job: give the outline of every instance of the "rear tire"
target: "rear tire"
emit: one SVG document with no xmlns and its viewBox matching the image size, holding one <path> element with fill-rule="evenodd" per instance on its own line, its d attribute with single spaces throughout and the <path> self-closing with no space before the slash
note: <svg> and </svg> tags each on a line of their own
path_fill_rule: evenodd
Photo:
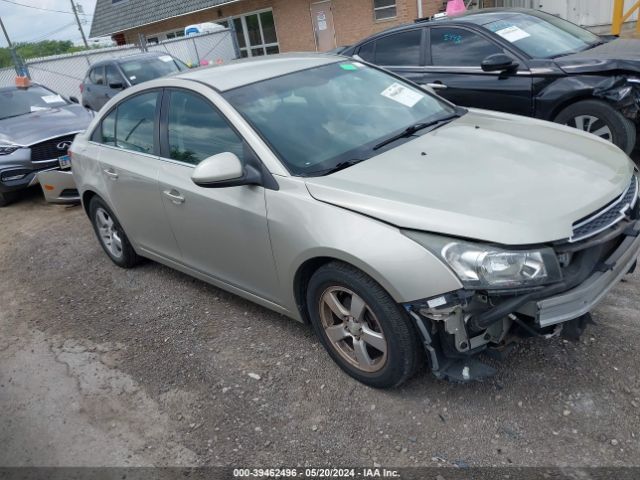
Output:
<svg viewBox="0 0 640 480">
<path fill-rule="evenodd" d="M 15 196 L 13 194 L 9 193 L 0 193 L 0 209 L 1 207 L 5 207 L 7 206 L 15 200 Z"/>
<path fill-rule="evenodd" d="M 106 204 L 100 197 L 94 196 L 91 200 L 89 206 L 90 218 L 100 244 L 105 252 L 114 263 L 122 268 L 131 268 L 140 263 L 141 259 L 134 250 L 117 218 Z"/>
<path fill-rule="evenodd" d="M 306 294 L 309 315 L 314 329 L 325 349 L 342 370 L 360 382 L 375 388 L 387 388 L 399 386 L 413 376 L 422 364 L 423 354 L 417 333 L 409 317 L 382 287 L 369 276 L 349 265 L 335 261 L 323 266 L 314 273 L 309 282 Z"/>
<path fill-rule="evenodd" d="M 636 128 L 635 124 L 606 102 L 599 100 L 585 100 L 574 103 L 560 112 L 554 122 L 566 125 L 594 134 L 613 143 L 624 151 L 628 155 L 633 151 L 636 141 Z"/>
</svg>

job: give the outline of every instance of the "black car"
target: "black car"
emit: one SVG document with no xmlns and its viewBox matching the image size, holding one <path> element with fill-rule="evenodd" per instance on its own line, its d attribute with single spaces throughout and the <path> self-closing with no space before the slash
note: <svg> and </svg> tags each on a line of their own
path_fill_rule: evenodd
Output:
<svg viewBox="0 0 640 480">
<path fill-rule="evenodd" d="M 82 104 L 87 108 L 97 111 L 114 96 L 125 88 L 147 81 L 174 73 L 187 70 L 188 66 L 174 57 L 165 53 L 142 53 L 114 59 L 105 60 L 95 63 L 88 71 L 80 87 L 82 95 Z"/>
<path fill-rule="evenodd" d="M 421 85 L 430 87 L 443 97 L 459 105 L 500 111 L 554 121 L 584 130 L 611 141 L 628 153 L 633 150 L 640 121 L 640 40 L 598 36 L 572 23 L 540 11 L 524 9 L 487 9 L 472 11 L 460 16 L 436 20 L 421 20 L 377 34 L 343 50 L 341 54 L 355 57 L 384 67 Z"/>
</svg>

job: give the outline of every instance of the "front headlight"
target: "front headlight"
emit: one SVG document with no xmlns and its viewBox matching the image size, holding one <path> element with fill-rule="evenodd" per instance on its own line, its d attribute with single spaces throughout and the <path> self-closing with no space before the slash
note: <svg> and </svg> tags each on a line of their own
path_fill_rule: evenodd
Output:
<svg viewBox="0 0 640 480">
<path fill-rule="evenodd" d="M 483 289 L 505 289 L 538 286 L 556 282 L 562 280 L 562 273 L 556 256 L 552 248 L 525 249 L 506 249 L 493 246 L 461 241 L 435 235 L 405 231 L 404 233 L 442 259 L 455 273 L 466 288 Z"/>
<path fill-rule="evenodd" d="M 20 148 L 19 146 L 3 144 L 0 144 L 0 155 L 8 155 L 14 152 Z"/>
</svg>

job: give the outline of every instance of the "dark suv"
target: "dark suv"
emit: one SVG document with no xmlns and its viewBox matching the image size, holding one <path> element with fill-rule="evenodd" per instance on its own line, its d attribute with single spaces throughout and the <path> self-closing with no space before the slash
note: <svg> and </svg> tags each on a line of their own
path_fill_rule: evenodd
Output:
<svg viewBox="0 0 640 480">
<path fill-rule="evenodd" d="M 603 38 L 569 22 L 537 10 L 517 9 L 487 9 L 473 11 L 460 16 L 441 20 L 421 21 L 382 32 L 343 50 L 341 54 L 355 57 L 382 66 L 419 84 L 430 87 L 443 97 L 459 105 L 500 111 L 539 118 L 565 124 L 599 136 L 612 142 L 629 154 L 633 149 L 640 120 L 640 40 Z"/>
<path fill-rule="evenodd" d="M 87 73 L 80 87 L 82 94 L 82 104 L 87 108 L 97 111 L 108 102 L 111 98 L 124 89 L 143 82 L 188 69 L 187 65 L 170 55 L 161 53 L 143 53 L 120 58 L 101 61 L 93 65 Z"/>
</svg>

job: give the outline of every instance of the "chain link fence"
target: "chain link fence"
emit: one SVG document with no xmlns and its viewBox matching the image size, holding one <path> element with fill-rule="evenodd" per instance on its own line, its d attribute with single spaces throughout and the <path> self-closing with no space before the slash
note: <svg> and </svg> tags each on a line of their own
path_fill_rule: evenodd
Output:
<svg viewBox="0 0 640 480">
<path fill-rule="evenodd" d="M 227 29 L 214 32 L 164 41 L 157 44 L 148 44 L 144 46 L 129 45 L 91 50 L 75 53 L 28 60 L 24 61 L 33 82 L 41 84 L 67 97 L 74 96 L 80 98 L 80 86 L 90 66 L 97 62 L 112 58 L 117 58 L 145 51 L 167 53 L 191 66 L 226 63 L 238 57 L 238 50 L 234 34 L 231 30 Z M 14 85 L 17 70 L 13 67 L 0 69 L 0 86 Z"/>
</svg>

